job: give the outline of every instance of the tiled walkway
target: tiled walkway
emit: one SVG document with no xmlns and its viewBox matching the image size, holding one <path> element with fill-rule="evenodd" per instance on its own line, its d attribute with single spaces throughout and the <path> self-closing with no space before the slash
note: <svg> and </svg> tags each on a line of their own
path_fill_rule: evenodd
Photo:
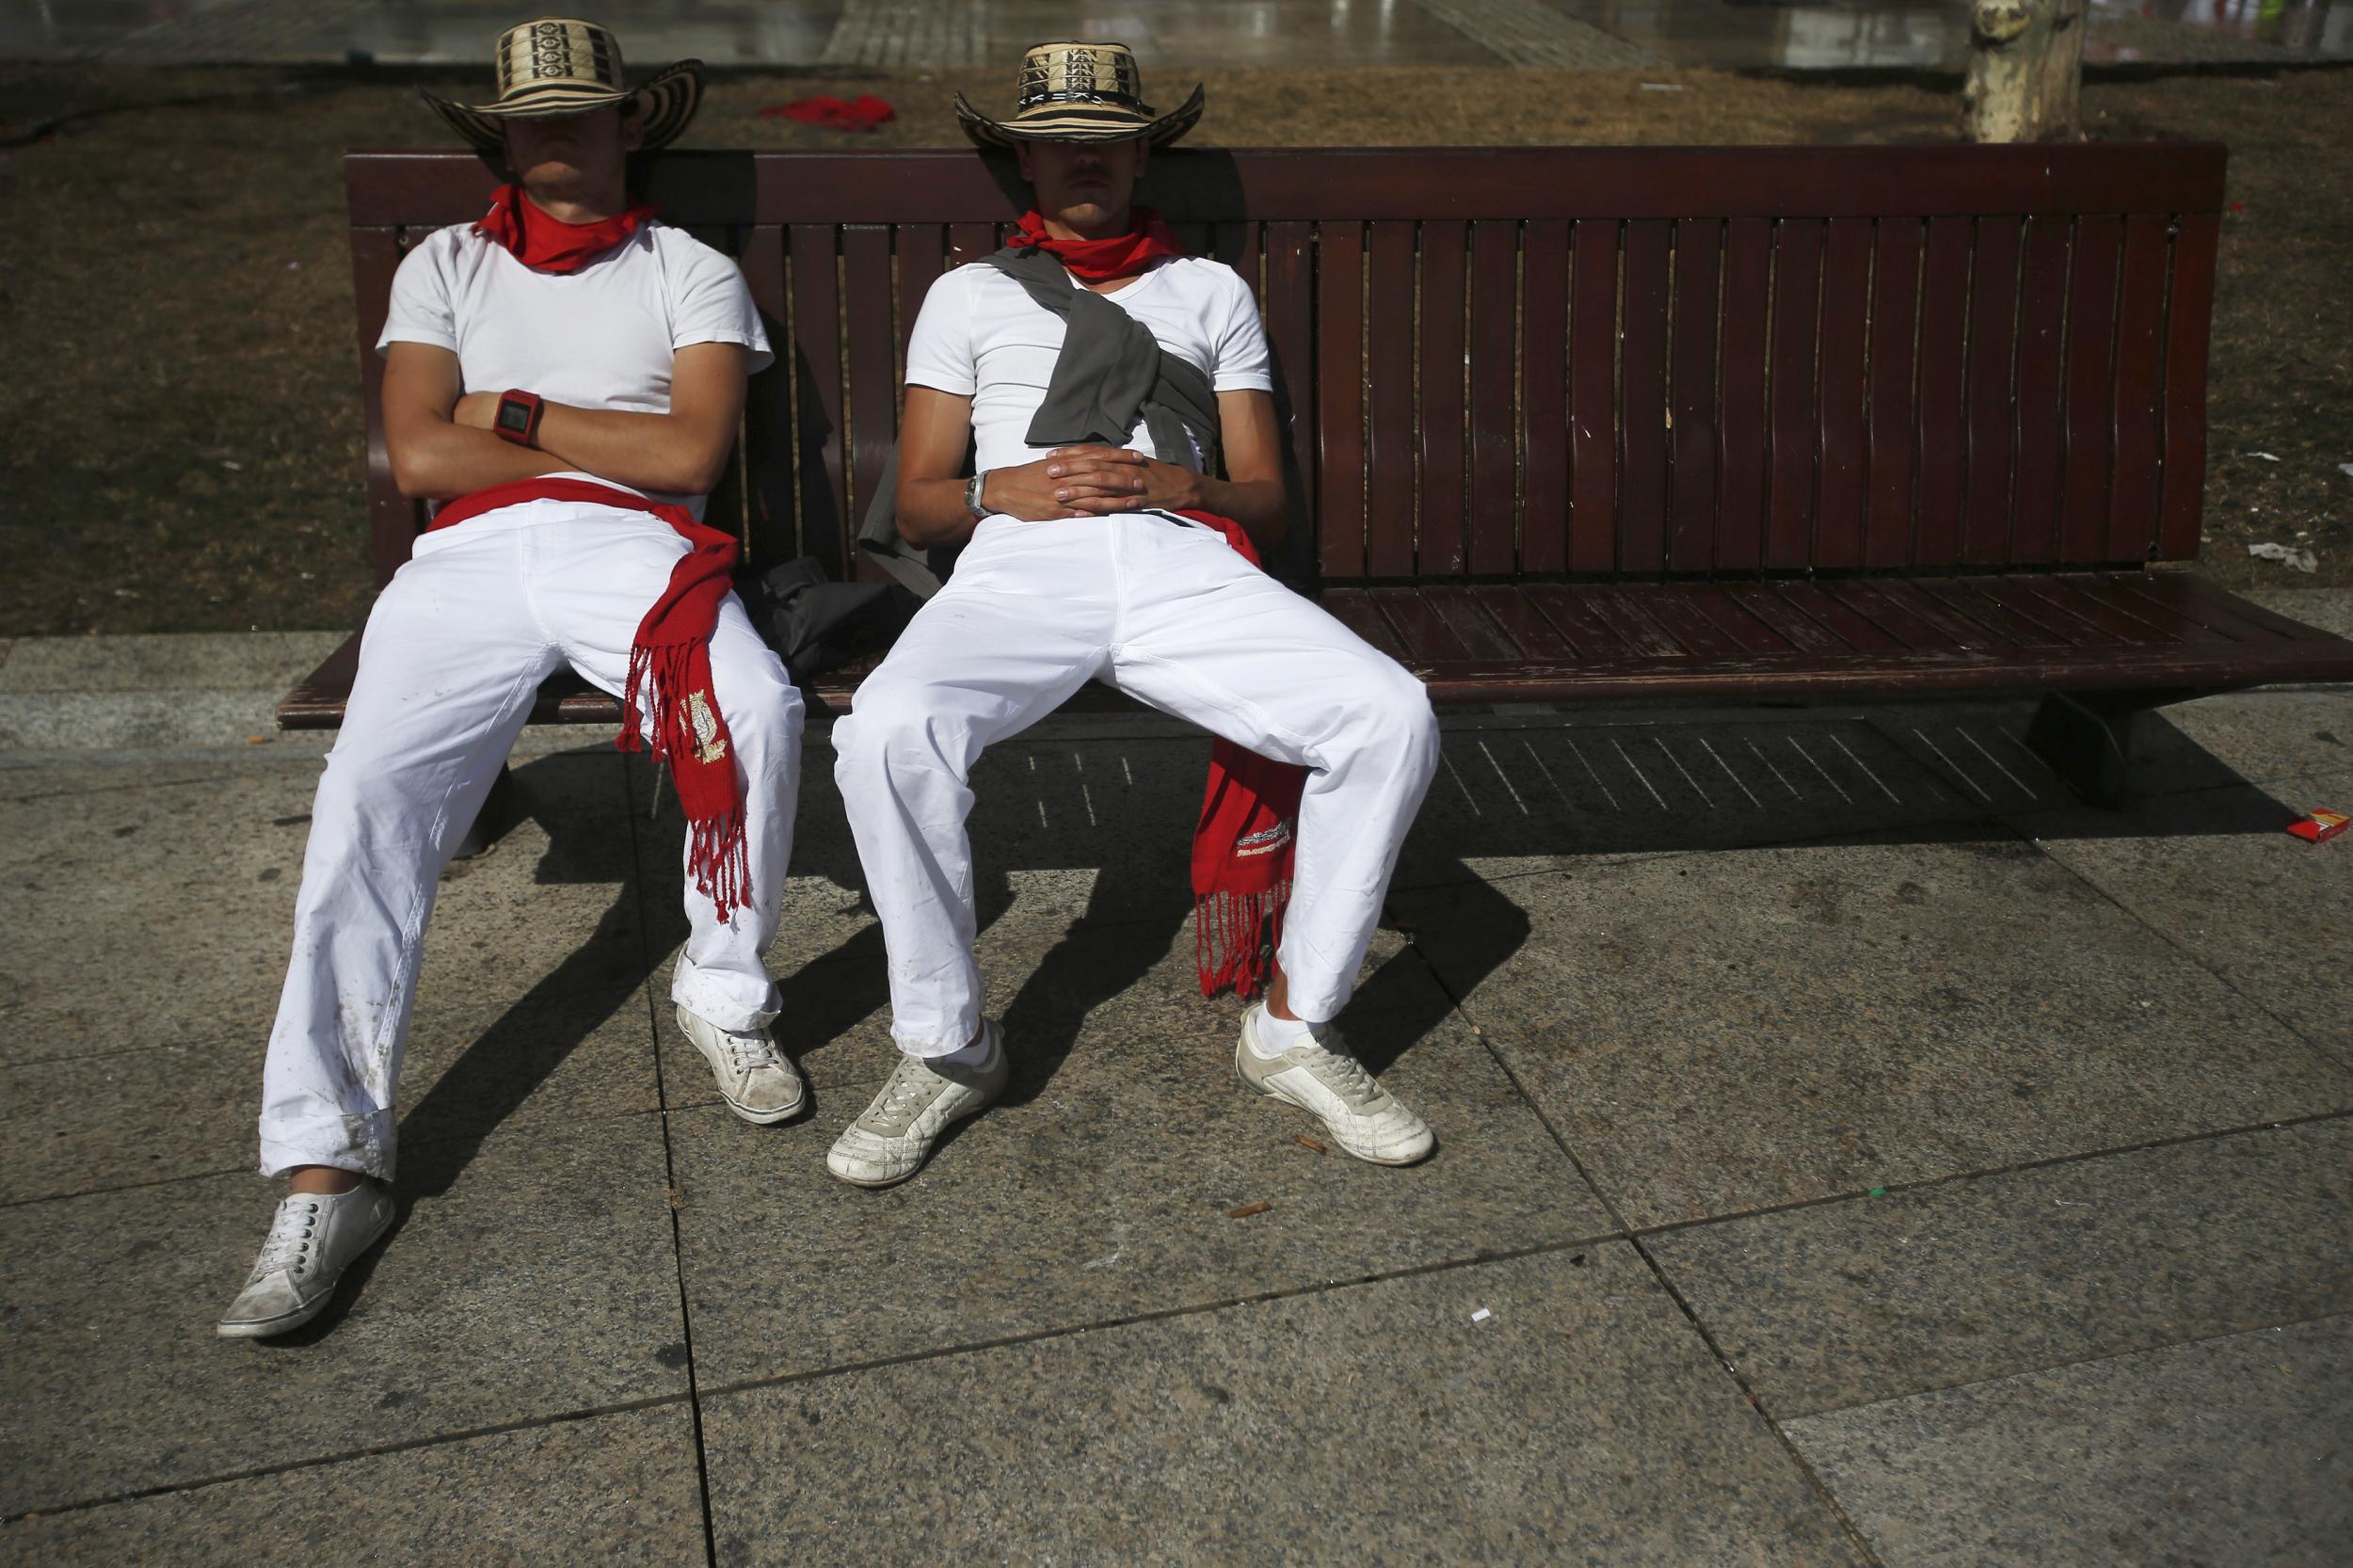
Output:
<svg viewBox="0 0 2353 1568">
<path fill-rule="evenodd" d="M 728 1115 L 664 1000 L 678 941 L 679 822 L 635 761 L 540 734 L 516 767 L 528 820 L 441 888 L 404 1085 L 402 1224 L 317 1325 L 282 1344 L 220 1343 L 210 1333 L 264 1226 L 270 1192 L 248 1172 L 257 1074 L 316 776 L 316 739 L 131 752 L 0 752 L 0 1562 L 249 1564 L 263 1541 L 386 1561 L 1702 1564 L 2325 1564 L 2353 1533 L 2353 979 L 2332 956 L 2353 897 L 2353 839 L 2315 848 L 2280 831 L 2292 808 L 2353 802 L 2353 692 L 2251 694 L 2172 709 L 2144 758 L 2145 804 L 2121 817 L 2077 808 L 2017 742 L 2023 711 L 2001 707 L 1502 714 L 1457 719 L 1352 1012 L 1362 1054 L 1439 1132 L 1425 1166 L 1382 1171 L 1321 1151 L 1304 1117 L 1238 1092 L 1229 1073 L 1237 1004 L 1197 996 L 1185 862 L 1206 744 L 1150 719 L 1059 720 L 991 753 L 978 775 L 984 968 L 1016 1059 L 1015 1088 L 904 1188 L 867 1193 L 831 1180 L 821 1156 L 888 1068 L 883 951 L 816 735 L 776 969 L 816 1109 L 800 1124 L 755 1129 Z M 0 648 L 15 727 L 79 664 L 115 685 L 115 662 L 40 640 Z M 2292 612 L 2344 622 L 2344 596 L 2303 596 Z M 227 680 L 205 639 L 189 680 Z"/>
<path fill-rule="evenodd" d="M 1957 0 L 1827 0 L 1814 5 L 1755 0 L 1117 0 L 1075 10 L 1065 0 L 705 0 L 669 5 L 579 0 L 570 12 L 614 23 L 641 60 L 696 56 L 722 65 L 942 68 L 1011 62 L 1025 42 L 1079 32 L 1130 41 L 1150 64 L 1179 66 L 1475 65 L 1588 69 L 1668 65 L 1736 68 L 1958 67 L 1967 51 L 1967 8 Z M 480 64 L 498 29 L 525 13 L 508 0 L 0 0 L 0 58 L 93 57 L 128 63 L 338 62 L 358 56 L 393 64 Z M 2256 62 L 2353 57 L 2353 0 L 2297 0 L 2261 7 L 2247 0 L 2093 0 L 2087 57 L 2096 62 Z"/>
</svg>

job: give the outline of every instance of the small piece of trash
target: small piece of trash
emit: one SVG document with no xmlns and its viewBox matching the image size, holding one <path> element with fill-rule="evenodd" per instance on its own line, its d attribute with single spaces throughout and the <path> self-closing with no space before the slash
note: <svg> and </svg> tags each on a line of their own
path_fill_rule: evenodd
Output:
<svg viewBox="0 0 2353 1568">
<path fill-rule="evenodd" d="M 2343 812 L 2317 808 L 2288 825 L 2287 832 L 2314 843 L 2326 841 L 2345 832 L 2349 824 L 2353 824 L 2353 818 Z"/>
<path fill-rule="evenodd" d="M 2089 1203 L 2074 1202 L 2054 1198 L 2054 1206 L 2062 1207 L 2088 1208 L 2092 1207 Z"/>
<path fill-rule="evenodd" d="M 246 744 L 254 745 L 270 744 L 270 737 L 263 735 L 250 735 L 246 738 Z"/>
<path fill-rule="evenodd" d="M 290 261 L 287 264 L 287 270 L 292 271 L 299 271 L 301 264 L 297 261 Z"/>
<path fill-rule="evenodd" d="M 1657 91 L 1689 91 L 1687 85 L 1643 82 L 1640 84 L 1640 90 Z"/>
<path fill-rule="evenodd" d="M 1295 1144 L 1321 1156 L 1328 1154 L 1326 1146 L 1303 1134 L 1295 1134 L 1293 1140 Z"/>
<path fill-rule="evenodd" d="M 1474 1322 L 1486 1320 L 1493 1316 L 1489 1309 L 1482 1307 L 1474 1311 L 1470 1316 L 1470 1320 Z"/>
<path fill-rule="evenodd" d="M 2349 477 L 2353 477 L 2353 462 L 2346 462 L 2338 465 L 2339 472 Z"/>
<path fill-rule="evenodd" d="M 2316 555 L 2311 549 L 2285 545 L 2273 542 L 2250 543 L 2247 548 L 2249 557 L 2272 560 L 2308 574 L 2316 571 Z"/>
<path fill-rule="evenodd" d="M 219 465 L 226 469 L 236 472 L 241 472 L 243 465 L 237 461 L 223 459 Z"/>
<path fill-rule="evenodd" d="M 1271 1210 L 1273 1206 L 1266 1202 L 1257 1202 L 1240 1206 L 1227 1211 L 1230 1219 L 1243 1219 L 1255 1216 Z"/>
<path fill-rule="evenodd" d="M 1887 1190 L 1883 1187 L 1874 1187 L 1868 1191 L 1868 1195 L 1876 1197 L 1885 1195 Z"/>
<path fill-rule="evenodd" d="M 2257 450 L 2249 452 L 2248 456 L 2270 462 L 2276 463 L 2281 461 L 2280 457 L 2268 452 Z"/>
</svg>

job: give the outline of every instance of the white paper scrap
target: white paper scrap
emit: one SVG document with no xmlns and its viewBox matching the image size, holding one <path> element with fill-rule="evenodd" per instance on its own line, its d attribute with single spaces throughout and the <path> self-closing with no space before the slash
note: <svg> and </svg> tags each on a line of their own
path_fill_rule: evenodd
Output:
<svg viewBox="0 0 2353 1568">
<path fill-rule="evenodd" d="M 1482 1307 L 1474 1311 L 1470 1320 L 1475 1322 L 1488 1320 L 1492 1315 L 1489 1309 Z"/>
</svg>

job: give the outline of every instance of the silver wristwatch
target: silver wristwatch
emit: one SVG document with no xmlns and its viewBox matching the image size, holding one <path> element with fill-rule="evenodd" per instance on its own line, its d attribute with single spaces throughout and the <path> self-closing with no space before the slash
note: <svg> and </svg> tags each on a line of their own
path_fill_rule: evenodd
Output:
<svg viewBox="0 0 2353 1568">
<path fill-rule="evenodd" d="M 985 475 L 977 472 L 968 482 L 965 490 L 965 504 L 969 513 L 977 521 L 988 515 L 982 500 Z"/>
</svg>

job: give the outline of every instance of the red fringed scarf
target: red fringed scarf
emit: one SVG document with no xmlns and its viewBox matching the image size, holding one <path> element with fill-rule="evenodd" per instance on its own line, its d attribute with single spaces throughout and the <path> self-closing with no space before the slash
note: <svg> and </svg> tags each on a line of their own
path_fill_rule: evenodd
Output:
<svg viewBox="0 0 2353 1568">
<path fill-rule="evenodd" d="M 699 523 L 684 509 L 585 480 L 537 477 L 490 487 L 444 504 L 430 528 L 444 529 L 489 511 L 535 500 L 568 501 L 642 511 L 660 519 L 691 546 L 636 631 L 629 663 L 618 750 L 642 751 L 641 714 L 651 712 L 651 752 L 657 761 L 668 763 L 690 827 L 689 870 L 725 924 L 751 894 L 743 792 L 730 753 L 731 737 L 715 700 L 708 642 L 730 584 L 738 550 L 734 537 Z"/>
<path fill-rule="evenodd" d="M 473 226 L 474 231 L 497 242 L 533 270 L 560 274 L 572 273 L 623 243 L 656 214 L 653 206 L 635 206 L 617 216 L 587 224 L 567 224 L 530 203 L 520 184 L 505 184 L 495 190 L 488 213 Z"/>
<path fill-rule="evenodd" d="M 1156 209 L 1139 206 L 1131 209 L 1134 228 L 1127 233 L 1097 240 L 1054 238 L 1048 232 L 1041 215 L 1033 209 L 1022 215 L 1017 231 L 1006 237 L 1005 245 L 1014 248 L 1034 247 L 1055 256 L 1071 275 L 1084 281 L 1108 281 L 1140 273 L 1158 261 L 1186 253 Z"/>
<path fill-rule="evenodd" d="M 1206 998 L 1229 985 L 1243 999 L 1257 996 L 1271 980 L 1291 888 L 1296 848 L 1296 822 L 1307 769 L 1272 760 L 1221 738 L 1213 744 L 1203 807 L 1193 846 L 1192 875 L 1196 900 L 1196 953 L 1201 990 Z M 1198 510 L 1177 513 L 1218 530 L 1229 545 L 1256 567 L 1261 562 L 1242 527 L 1231 520 Z"/>
</svg>

